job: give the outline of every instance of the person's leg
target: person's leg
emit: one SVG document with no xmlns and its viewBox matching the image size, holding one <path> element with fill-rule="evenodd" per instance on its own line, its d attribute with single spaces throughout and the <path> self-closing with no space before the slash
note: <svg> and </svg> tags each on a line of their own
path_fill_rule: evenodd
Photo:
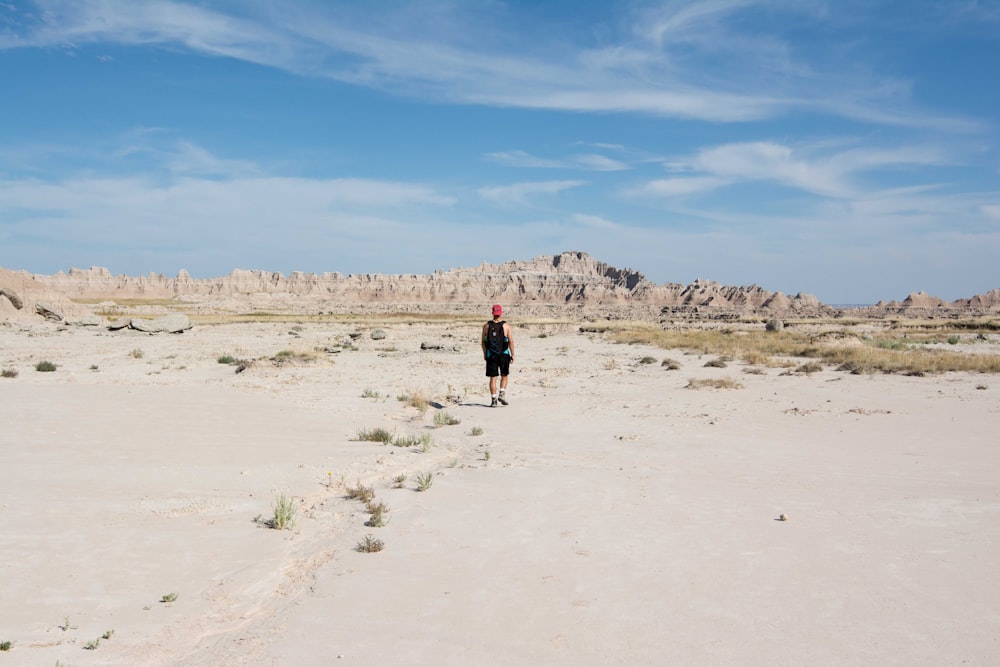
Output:
<svg viewBox="0 0 1000 667">
<path fill-rule="evenodd" d="M 495 360 L 488 358 L 486 366 L 486 373 L 489 378 L 489 389 L 491 397 L 491 407 L 496 407 L 497 403 L 497 377 L 500 373 L 499 367 Z"/>
<path fill-rule="evenodd" d="M 508 401 L 506 399 L 506 392 L 509 376 L 509 357 L 501 360 L 500 369 L 500 389 L 498 397 L 499 402 L 504 405 L 508 405 Z"/>
</svg>

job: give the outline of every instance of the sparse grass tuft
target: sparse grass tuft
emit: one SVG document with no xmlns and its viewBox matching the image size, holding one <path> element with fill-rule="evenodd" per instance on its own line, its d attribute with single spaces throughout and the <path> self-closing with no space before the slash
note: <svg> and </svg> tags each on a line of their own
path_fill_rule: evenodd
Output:
<svg viewBox="0 0 1000 667">
<path fill-rule="evenodd" d="M 407 478 L 407 476 L 404 472 L 396 475 L 393 479 L 393 484 L 394 488 L 399 489 L 403 488 Z"/>
<path fill-rule="evenodd" d="M 42 372 L 52 372 L 56 371 L 57 367 L 55 364 L 48 361 L 41 361 L 34 365 L 35 371 Z"/>
<path fill-rule="evenodd" d="M 451 415 L 446 411 L 441 411 L 434 414 L 434 423 L 435 427 L 455 425 L 459 424 L 461 420 Z"/>
<path fill-rule="evenodd" d="M 160 602 L 168 604 L 176 601 L 178 597 L 178 593 L 169 593 L 162 596 Z"/>
<path fill-rule="evenodd" d="M 373 389 L 369 388 L 365 388 L 362 393 L 362 398 L 371 398 L 376 399 L 383 398 L 383 395 L 379 392 Z"/>
<path fill-rule="evenodd" d="M 365 429 L 359 430 L 356 436 L 356 441 L 379 442 L 386 444 L 392 442 L 393 438 L 393 434 L 386 429 L 380 427 L 373 429 Z"/>
<path fill-rule="evenodd" d="M 220 364 L 229 365 L 236 365 L 240 363 L 239 359 L 229 354 L 225 354 L 217 358 L 217 362 Z"/>
<path fill-rule="evenodd" d="M 707 361 L 704 365 L 704 367 L 723 368 L 727 367 L 726 361 L 722 358 L 717 358 Z"/>
<path fill-rule="evenodd" d="M 820 363 L 814 362 L 808 362 L 808 363 L 801 365 L 795 369 L 795 373 L 806 374 L 810 374 L 822 371 L 823 367 Z"/>
<path fill-rule="evenodd" d="M 1 371 L 0 374 L 3 378 L 14 378 L 18 377 L 19 371 L 15 368 L 6 368 Z"/>
<path fill-rule="evenodd" d="M 99 646 L 100 640 L 99 638 L 86 643 L 83 648 L 86 650 L 96 650 Z"/>
<path fill-rule="evenodd" d="M 275 500 L 273 506 L 273 516 L 267 523 L 268 526 L 274 529 L 280 530 L 292 528 L 295 522 L 296 508 L 293 499 L 281 493 Z"/>
<path fill-rule="evenodd" d="M 766 373 L 763 369 L 756 367 L 748 367 L 743 369 L 742 368 L 742 372 L 746 374 L 757 375 L 763 375 Z"/>
<path fill-rule="evenodd" d="M 321 357 L 321 353 L 315 350 L 305 351 L 299 351 L 288 349 L 277 352 L 272 358 L 272 362 L 278 365 L 285 365 L 306 364 L 315 361 Z"/>
<path fill-rule="evenodd" d="M 722 389 L 737 389 L 742 388 L 741 384 L 729 378 L 719 378 L 717 379 L 690 379 L 686 387 L 692 389 L 699 389 L 707 387 Z"/>
<path fill-rule="evenodd" d="M 369 501 L 366 506 L 370 514 L 369 520 L 365 522 L 365 525 L 371 527 L 384 527 L 387 523 L 385 515 L 390 511 L 384 501 L 376 503 Z"/>
<path fill-rule="evenodd" d="M 642 365 L 647 365 L 652 364 L 656 362 L 655 358 L 651 356 L 645 356 L 640 359 L 638 363 Z"/>
<path fill-rule="evenodd" d="M 425 451 L 429 448 L 431 441 L 431 436 L 426 433 L 419 436 L 413 435 L 396 437 L 392 442 L 392 445 L 398 447 L 418 447 Z"/>
<path fill-rule="evenodd" d="M 407 404 L 408 406 L 416 408 L 420 414 L 424 414 L 430 406 L 430 400 L 422 390 L 411 391 L 411 392 L 398 395 L 398 400 Z"/>
<path fill-rule="evenodd" d="M 144 351 L 138 348 L 134 348 L 129 354 L 130 358 L 141 359 L 145 357 Z"/>
<path fill-rule="evenodd" d="M 417 476 L 417 483 L 416 490 L 419 492 L 423 492 L 428 490 L 432 486 L 433 482 L 433 475 L 430 473 L 424 473 Z"/>
<path fill-rule="evenodd" d="M 484 432 L 483 428 L 478 426 L 474 426 L 470 431 L 470 435 L 473 436 L 481 436 Z"/>
<path fill-rule="evenodd" d="M 357 551 L 364 553 L 374 553 L 382 551 L 384 548 L 384 542 L 370 534 L 367 534 L 357 545 Z"/>
<path fill-rule="evenodd" d="M 680 369 L 680 364 L 675 360 L 670 358 L 666 358 L 661 362 L 661 366 L 667 370 L 676 370 Z"/>
<path fill-rule="evenodd" d="M 113 629 L 106 631 L 101 637 L 101 639 L 108 640 L 113 636 L 115 631 Z"/>
<path fill-rule="evenodd" d="M 349 499 L 357 499 L 366 504 L 367 504 L 373 500 L 375 496 L 374 487 L 370 486 L 364 486 L 359 480 L 355 487 L 347 487 L 346 492 Z"/>
</svg>

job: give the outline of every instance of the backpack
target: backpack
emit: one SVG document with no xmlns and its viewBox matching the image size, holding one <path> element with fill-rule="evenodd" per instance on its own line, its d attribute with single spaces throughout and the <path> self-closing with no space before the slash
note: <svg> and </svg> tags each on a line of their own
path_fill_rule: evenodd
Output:
<svg viewBox="0 0 1000 667">
<path fill-rule="evenodd" d="M 502 354 L 507 350 L 509 345 L 507 339 L 504 334 L 504 321 L 497 322 L 492 320 L 487 323 L 486 344 L 488 355 L 493 356 L 497 356 Z"/>
</svg>

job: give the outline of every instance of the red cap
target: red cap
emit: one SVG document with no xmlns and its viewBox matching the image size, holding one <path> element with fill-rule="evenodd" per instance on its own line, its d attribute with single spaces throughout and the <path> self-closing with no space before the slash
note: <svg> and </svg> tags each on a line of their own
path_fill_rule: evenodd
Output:
<svg viewBox="0 0 1000 667">
<path fill-rule="evenodd" d="M 492 313 L 495 317 L 496 316 L 502 315 L 502 308 L 500 304 L 495 304 L 492 308 Z"/>
</svg>

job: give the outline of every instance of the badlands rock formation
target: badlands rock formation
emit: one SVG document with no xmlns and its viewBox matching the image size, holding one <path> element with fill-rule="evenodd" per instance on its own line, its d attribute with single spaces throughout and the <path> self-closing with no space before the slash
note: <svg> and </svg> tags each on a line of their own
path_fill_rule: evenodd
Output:
<svg viewBox="0 0 1000 667">
<path fill-rule="evenodd" d="M 88 310 L 71 300 L 169 299 L 190 302 L 193 311 L 301 310 L 311 312 L 344 312 L 350 310 L 421 310 L 429 307 L 462 312 L 478 312 L 484 304 L 499 302 L 520 307 L 523 313 L 549 311 L 569 306 L 614 317 L 640 317 L 652 319 L 725 318 L 753 315 L 810 317 L 846 314 L 877 317 L 889 315 L 920 316 L 1000 313 L 1000 289 L 968 299 L 947 303 L 918 291 L 902 302 L 884 302 L 864 308 L 840 311 L 807 294 L 786 295 L 756 286 L 727 286 L 701 279 L 689 284 L 654 284 L 637 271 L 609 266 L 582 252 L 573 251 L 529 260 L 437 271 L 428 275 L 357 274 L 293 272 L 287 276 L 276 272 L 238 269 L 221 278 L 195 279 L 182 269 L 174 279 L 155 273 L 144 276 L 114 275 L 105 268 L 76 269 L 47 276 L 0 270 L 0 287 L 26 303 L 28 308 L 15 309 L 13 299 L 0 295 L 0 318 L 10 319 L 18 313 L 31 312 L 38 299 L 61 306 L 68 319 L 82 317 Z"/>
<path fill-rule="evenodd" d="M 755 286 L 736 287 L 700 280 L 688 285 L 675 284 L 655 285 L 637 271 L 612 267 L 582 252 L 567 252 L 552 256 L 543 256 L 530 260 L 438 271 L 428 275 L 343 274 L 294 272 L 287 276 L 274 272 L 236 269 L 224 278 L 194 279 L 183 269 L 175 279 L 156 274 L 145 276 L 114 276 L 106 268 L 76 269 L 50 276 L 29 276 L 41 287 L 72 298 L 103 299 L 145 298 L 198 300 L 213 297 L 249 297 L 263 295 L 282 295 L 294 297 L 319 297 L 327 301 L 349 304 L 481 304 L 485 302 L 600 305 L 609 306 L 634 304 L 672 309 L 710 308 L 727 310 L 826 313 L 831 310 L 812 296 L 799 294 L 791 297 Z"/>
</svg>

